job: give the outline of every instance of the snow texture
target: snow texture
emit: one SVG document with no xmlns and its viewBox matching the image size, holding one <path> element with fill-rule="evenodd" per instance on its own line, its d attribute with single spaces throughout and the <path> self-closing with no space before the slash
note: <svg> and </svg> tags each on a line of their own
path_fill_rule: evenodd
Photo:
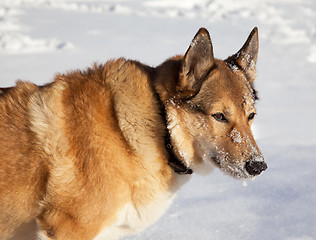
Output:
<svg viewBox="0 0 316 240">
<path fill-rule="evenodd" d="M 171 207 L 159 222 L 138 235 L 125 238 L 124 240 L 192 239 L 233 240 L 316 240 L 316 127 L 315 123 L 316 113 L 316 2 L 312 0 L 242 0 L 238 1 L 232 0 L 132 0 L 0 0 L 0 70 L 1 74 L 0 87 L 12 86 L 17 79 L 29 80 L 41 85 L 51 80 L 55 73 L 90 66 L 94 61 L 101 62 L 121 56 L 138 60 L 154 66 L 160 63 L 172 55 L 185 53 L 194 35 L 201 26 L 207 28 L 210 32 L 216 58 L 224 58 L 237 52 L 254 26 L 259 28 L 259 53 L 257 67 L 258 74 L 254 85 L 259 91 L 260 102 L 256 103 L 257 115 L 253 125 L 255 137 L 268 165 L 268 169 L 254 181 L 248 181 L 246 185 L 216 170 L 208 176 L 194 176 L 181 190 Z M 22 231 L 23 240 L 35 239 Z M 240 141 L 235 133 L 235 140 Z"/>
<path fill-rule="evenodd" d="M 230 136 L 232 138 L 233 142 L 238 143 L 242 143 L 244 141 L 244 137 L 241 136 L 240 132 L 236 129 L 235 128 L 231 131 Z"/>
</svg>

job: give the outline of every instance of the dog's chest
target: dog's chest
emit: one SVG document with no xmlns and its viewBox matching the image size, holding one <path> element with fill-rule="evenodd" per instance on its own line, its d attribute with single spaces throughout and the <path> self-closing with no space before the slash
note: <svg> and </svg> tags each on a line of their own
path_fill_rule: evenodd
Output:
<svg viewBox="0 0 316 240">
<path fill-rule="evenodd" d="M 122 210 L 118 213 L 116 222 L 111 225 L 104 230 L 95 240 L 112 240 L 117 239 L 126 235 L 137 233 L 141 231 L 159 219 L 170 205 L 176 194 L 168 192 L 160 194 L 154 201 L 149 203 L 145 205 L 138 206 L 130 202 L 126 204 Z"/>
</svg>

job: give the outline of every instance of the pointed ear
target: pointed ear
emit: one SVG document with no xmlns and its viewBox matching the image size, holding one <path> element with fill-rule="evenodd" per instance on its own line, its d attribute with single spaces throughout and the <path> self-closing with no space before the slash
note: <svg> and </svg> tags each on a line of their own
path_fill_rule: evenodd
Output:
<svg viewBox="0 0 316 240">
<path fill-rule="evenodd" d="M 177 87 L 177 92 L 184 94 L 188 97 L 192 96 L 198 92 L 204 80 L 215 64 L 215 60 L 213 54 L 213 49 L 210 37 L 208 32 L 205 28 L 201 28 L 197 33 L 192 41 L 190 46 L 185 55 L 182 62 L 182 66 L 180 74 L 180 78 Z"/>
<path fill-rule="evenodd" d="M 226 60 L 226 62 L 237 65 L 239 67 L 244 71 L 250 83 L 252 83 L 254 80 L 256 76 L 256 65 L 258 53 L 259 44 L 258 41 L 258 31 L 257 27 L 255 27 L 250 34 L 247 40 L 240 50 L 234 55 L 230 57 Z"/>
</svg>

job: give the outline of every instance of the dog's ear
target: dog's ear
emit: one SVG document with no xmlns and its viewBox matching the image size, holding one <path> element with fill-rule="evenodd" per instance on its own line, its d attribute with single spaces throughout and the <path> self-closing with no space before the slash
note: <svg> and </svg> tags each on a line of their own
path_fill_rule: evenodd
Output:
<svg viewBox="0 0 316 240">
<path fill-rule="evenodd" d="M 225 62 L 236 65 L 242 69 L 245 73 L 250 83 L 252 83 L 254 80 L 256 76 L 256 65 L 258 53 L 259 44 L 258 41 L 258 31 L 257 27 L 255 27 L 250 34 L 247 40 L 240 50 L 234 55 L 225 60 L 227 61 Z"/>
<path fill-rule="evenodd" d="M 181 96 L 183 98 L 192 96 L 199 91 L 204 80 L 215 64 L 215 60 L 213 54 L 213 49 L 209 33 L 205 28 L 201 28 L 197 33 L 192 41 L 190 46 L 187 51 L 183 59 L 182 64 L 179 81 L 177 85 L 177 91 Z"/>
</svg>

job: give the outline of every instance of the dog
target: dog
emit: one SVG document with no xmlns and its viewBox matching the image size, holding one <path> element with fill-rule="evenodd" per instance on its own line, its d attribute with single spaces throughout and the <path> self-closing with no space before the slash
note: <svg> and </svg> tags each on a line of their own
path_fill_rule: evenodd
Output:
<svg viewBox="0 0 316 240">
<path fill-rule="evenodd" d="M 235 54 L 224 60 L 214 59 L 212 42 L 206 28 L 200 28 L 185 54 L 173 57 L 154 68 L 135 61 L 122 58 L 95 65 L 84 71 L 76 71 L 57 75 L 52 83 L 40 86 L 27 82 L 18 81 L 14 87 L 0 89 L 0 239 L 9 239 L 22 224 L 37 220 L 37 239 L 79 240 L 100 239 L 117 239 L 125 235 L 139 232 L 157 220 L 172 202 L 177 191 L 190 177 L 192 173 L 206 174 L 216 167 L 238 179 L 253 178 L 268 168 L 251 132 L 251 125 L 256 114 L 255 104 L 257 93 L 253 85 L 256 74 L 256 64 L 258 52 L 258 29 L 254 28 L 242 48 Z"/>
</svg>

